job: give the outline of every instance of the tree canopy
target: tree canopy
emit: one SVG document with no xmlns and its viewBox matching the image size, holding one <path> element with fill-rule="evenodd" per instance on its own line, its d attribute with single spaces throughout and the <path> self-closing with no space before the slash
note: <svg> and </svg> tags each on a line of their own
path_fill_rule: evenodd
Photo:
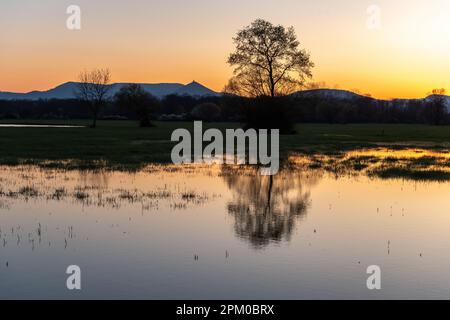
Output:
<svg viewBox="0 0 450 320">
<path fill-rule="evenodd" d="M 231 53 L 228 59 L 228 63 L 235 68 L 233 77 L 225 88 L 226 92 L 237 94 L 250 97 L 267 96 L 271 97 L 289 94 L 301 88 L 307 78 L 313 77 L 311 70 L 314 66 L 309 54 L 301 48 L 293 27 L 286 28 L 281 25 L 276 25 L 261 19 L 257 19 L 248 26 L 238 32 L 233 39 L 236 46 L 235 52 Z"/>
</svg>

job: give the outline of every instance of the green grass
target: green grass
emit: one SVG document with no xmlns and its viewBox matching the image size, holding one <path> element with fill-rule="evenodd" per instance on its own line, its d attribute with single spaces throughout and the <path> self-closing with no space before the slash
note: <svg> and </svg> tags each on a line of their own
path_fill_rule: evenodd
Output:
<svg viewBox="0 0 450 320">
<path fill-rule="evenodd" d="M 314 124 L 303 124 L 296 127 L 297 134 L 292 136 L 286 136 L 281 139 L 282 149 L 289 150 L 309 151 L 311 153 L 330 153 L 356 149 L 365 147 L 384 146 L 388 146 L 393 148 L 410 147 L 419 147 L 427 149 L 445 149 L 450 147 L 450 126 L 436 126 L 395 124 L 391 125 L 381 124 L 360 124 L 338 125 Z"/>
<path fill-rule="evenodd" d="M 398 168 L 395 167 L 391 168 L 384 168 L 374 171 L 370 173 L 371 176 L 375 176 L 383 179 L 396 178 L 400 178 L 409 180 L 420 181 L 446 181 L 450 180 L 450 173 L 445 171 L 437 170 L 428 170 L 424 171 L 420 170 L 416 170 L 411 168 Z"/>
<path fill-rule="evenodd" d="M 97 128 L 0 128 L 0 164 L 14 165 L 21 163 L 27 163 L 51 166 L 60 166 L 63 160 L 73 160 L 65 167 L 90 168 L 104 166 L 114 168 L 133 169 L 152 162 L 169 162 L 171 150 L 174 144 L 170 140 L 172 131 L 180 127 L 192 129 L 193 124 L 189 122 L 157 122 L 154 128 L 139 128 L 134 121 L 99 121 Z M 332 154 L 354 149 L 387 145 L 401 148 L 401 144 L 411 147 L 446 149 L 450 140 L 450 127 L 442 126 L 361 124 L 343 125 L 309 124 L 299 124 L 296 135 L 280 136 L 280 151 L 284 155 L 292 151 L 313 154 L 319 153 Z M 43 124 L 60 124 L 89 125 L 90 121 L 75 120 L 69 121 L 59 121 L 21 120 L 14 123 Z M 239 127 L 239 123 L 204 123 L 204 128 L 215 127 L 222 129 Z M 12 121 L 1 121 L 0 123 L 12 123 Z"/>
</svg>

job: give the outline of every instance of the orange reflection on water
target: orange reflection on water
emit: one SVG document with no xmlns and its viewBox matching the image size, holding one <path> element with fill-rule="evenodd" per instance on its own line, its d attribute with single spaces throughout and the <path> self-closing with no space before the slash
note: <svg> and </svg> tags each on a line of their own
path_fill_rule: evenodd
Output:
<svg viewBox="0 0 450 320">
<path fill-rule="evenodd" d="M 288 159 L 288 163 L 294 166 L 305 169 L 321 169 L 338 174 L 349 174 L 353 175 L 362 173 L 386 178 L 391 177 L 398 177 L 402 176 L 406 178 L 432 180 L 450 180 L 450 151 L 437 151 L 415 148 L 401 149 L 377 148 L 375 149 L 364 149 L 351 151 L 335 155 L 318 154 L 312 155 L 293 155 Z"/>
<path fill-rule="evenodd" d="M 406 158 L 406 159 L 415 158 L 415 159 L 425 157 L 441 158 L 450 159 L 450 152 L 441 152 L 423 149 L 413 148 L 403 149 L 395 150 L 397 149 L 381 148 L 375 149 L 366 149 L 347 152 L 346 155 L 348 157 L 366 157 L 389 158 L 395 158 L 399 159 Z"/>
</svg>

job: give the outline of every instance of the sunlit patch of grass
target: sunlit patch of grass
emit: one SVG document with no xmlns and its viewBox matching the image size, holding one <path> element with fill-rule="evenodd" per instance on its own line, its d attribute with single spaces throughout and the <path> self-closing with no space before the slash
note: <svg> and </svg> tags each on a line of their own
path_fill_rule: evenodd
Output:
<svg viewBox="0 0 450 320">
<path fill-rule="evenodd" d="M 89 194 L 80 190 L 76 190 L 78 191 L 75 191 L 73 195 L 75 199 L 79 200 L 80 201 L 84 201 L 88 199 L 90 197 Z"/>
<path fill-rule="evenodd" d="M 177 209 L 187 208 L 192 205 L 196 206 L 204 204 L 217 196 L 204 191 L 200 192 L 194 187 L 188 189 L 166 184 L 146 190 L 136 186 L 126 184 L 114 187 L 108 186 L 108 176 L 129 176 L 128 172 L 107 170 L 81 171 L 74 172 L 69 170 L 44 168 L 37 166 L 22 165 L 17 167 L 1 166 L 0 201 L 12 199 L 16 200 L 32 198 L 39 200 L 56 201 L 72 201 L 87 206 L 107 207 L 117 209 L 124 205 L 141 205 L 142 210 L 157 210 L 160 205 L 165 205 Z M 176 175 L 180 174 L 187 177 L 196 175 L 201 171 L 205 174 L 219 174 L 219 166 L 199 165 L 192 165 L 182 166 L 157 164 L 147 167 L 148 170 L 143 170 L 133 175 L 148 175 L 163 178 L 167 175 Z"/>
<path fill-rule="evenodd" d="M 56 188 L 53 193 L 49 196 L 49 199 L 58 200 L 60 200 L 66 197 L 67 196 L 67 192 L 65 188 L 63 187 L 59 188 Z"/>
<path fill-rule="evenodd" d="M 450 172 L 438 170 L 426 170 L 428 171 L 395 167 L 393 168 L 381 168 L 370 172 L 370 176 L 375 176 L 381 178 L 401 178 L 410 180 L 425 181 L 446 181 L 450 180 Z"/>
<path fill-rule="evenodd" d="M 144 196 L 151 199 L 155 199 L 156 198 L 161 199 L 168 198 L 172 196 L 172 193 L 166 190 L 162 190 L 160 191 L 154 191 L 145 193 L 145 195 Z"/>
<path fill-rule="evenodd" d="M 26 186 L 25 187 L 21 187 L 18 192 L 19 195 L 21 195 L 25 197 L 35 197 L 39 196 L 39 192 L 34 187 Z"/>
<path fill-rule="evenodd" d="M 184 192 L 181 194 L 181 198 L 186 200 L 195 199 L 197 195 L 196 196 L 195 192 L 191 191 L 189 192 Z"/>
<path fill-rule="evenodd" d="M 348 152 L 343 152 L 338 156 L 331 156 L 322 154 L 308 155 L 294 154 L 288 160 L 295 166 L 309 170 L 322 170 L 337 175 L 349 175 L 362 174 L 384 178 L 392 178 L 399 177 L 420 180 L 450 180 L 450 152 L 441 150 L 440 152 L 415 148 L 411 149 L 394 149 L 378 148 L 374 149 L 355 150 Z"/>
<path fill-rule="evenodd" d="M 119 199 L 126 200 L 130 202 L 134 202 L 138 201 L 141 197 L 138 190 L 134 189 L 136 190 L 120 190 L 119 196 L 118 194 Z"/>
</svg>

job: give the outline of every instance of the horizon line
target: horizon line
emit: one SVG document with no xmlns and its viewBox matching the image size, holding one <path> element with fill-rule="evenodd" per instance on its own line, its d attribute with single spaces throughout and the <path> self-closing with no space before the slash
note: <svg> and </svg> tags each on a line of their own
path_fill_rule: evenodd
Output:
<svg viewBox="0 0 450 320">
<path fill-rule="evenodd" d="M 313 88 L 305 88 L 294 92 L 310 91 L 319 90 L 327 90 L 346 91 L 357 95 L 374 99 L 379 100 L 389 101 L 396 100 L 408 100 L 423 99 L 435 95 L 431 92 L 427 93 L 420 97 L 398 97 L 380 98 L 373 95 L 369 93 L 363 93 L 356 89 L 334 88 L 336 87 L 323 86 L 325 87 Z M 193 81 L 187 83 L 179 82 L 144 82 L 124 81 L 120 81 L 112 82 L 108 85 L 123 84 L 144 84 L 153 85 L 176 84 L 185 86 L 193 83 L 197 83 L 216 93 L 225 93 L 222 91 L 217 91 L 202 83 L 195 80 L 191 80 Z M 36 92 L 45 92 L 51 90 L 68 83 L 80 83 L 79 81 L 69 80 L 50 87 L 46 89 L 37 90 L 39 89 L 24 91 L 2 91 L 0 88 L 0 93 L 21 94 L 28 94 Z M 450 95 L 445 94 L 442 96 L 450 96 Z"/>
</svg>

